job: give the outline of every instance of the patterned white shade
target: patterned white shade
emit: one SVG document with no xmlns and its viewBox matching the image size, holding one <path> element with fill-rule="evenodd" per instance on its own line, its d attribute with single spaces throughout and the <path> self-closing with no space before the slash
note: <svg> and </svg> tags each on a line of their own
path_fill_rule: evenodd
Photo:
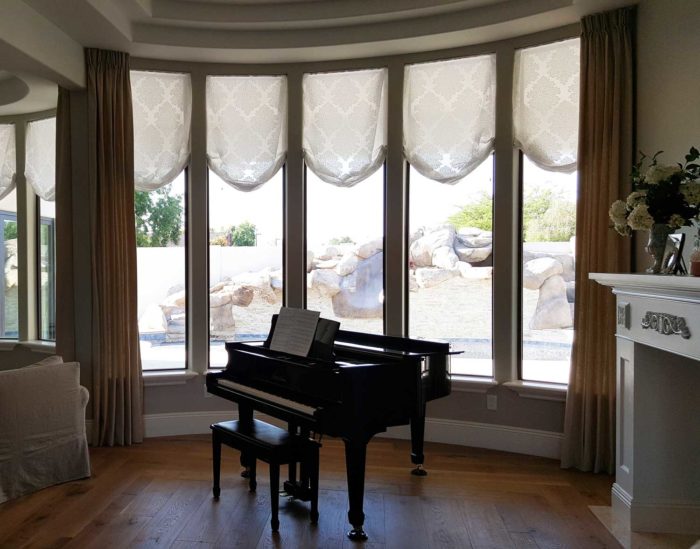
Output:
<svg viewBox="0 0 700 549">
<path fill-rule="evenodd" d="M 139 191 L 149 191 L 157 189 L 171 182 L 188 164 L 190 153 L 191 98 L 191 80 L 189 74 L 136 71 L 130 71 L 131 80 L 134 136 L 134 166 L 135 188 Z"/>
<path fill-rule="evenodd" d="M 481 56 L 405 66 L 404 80 L 403 119 L 404 132 L 403 139 L 404 154 L 409 163 L 424 176 L 437 182 L 453 184 L 466 176 L 492 153 L 495 137 L 495 105 L 496 59 L 494 54 Z"/>
<path fill-rule="evenodd" d="M 568 40 L 520 50 L 515 52 L 513 100 L 514 134 L 515 146 L 520 149 L 536 164 L 545 169 L 570 173 L 576 170 L 578 137 L 580 65 L 580 39 Z"/>
<path fill-rule="evenodd" d="M 56 172 L 55 168 L 56 154 L 56 117 L 44 119 L 27 123 L 26 142 L 25 176 L 27 183 L 31 185 L 37 195 L 47 201 L 55 201 L 55 186 Z"/>
<path fill-rule="evenodd" d="M 15 188 L 16 178 L 16 158 L 15 135 L 15 128 L 14 124 L 0 124 L 0 200 L 7 195 Z"/>
<path fill-rule="evenodd" d="M 329 73 L 305 74 L 303 78 L 303 151 L 306 164 L 321 180 L 339 186 L 350 187 L 367 178 L 383 164 L 386 155 L 387 135 L 387 95 L 388 73 L 386 69 L 367 70 Z"/>
<path fill-rule="evenodd" d="M 270 180 L 285 162 L 287 149 L 287 80 L 285 76 L 208 76 L 206 82 L 207 122 L 207 155 L 209 168 L 226 182 L 238 190 L 251 191 Z"/>
</svg>

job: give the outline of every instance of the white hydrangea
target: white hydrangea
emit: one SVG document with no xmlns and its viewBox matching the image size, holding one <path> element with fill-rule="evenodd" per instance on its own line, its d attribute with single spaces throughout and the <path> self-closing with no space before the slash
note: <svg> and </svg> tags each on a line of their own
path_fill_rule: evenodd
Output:
<svg viewBox="0 0 700 549">
<path fill-rule="evenodd" d="M 625 224 L 619 224 L 615 223 L 614 228 L 620 235 L 625 236 L 630 236 L 631 234 L 631 230 L 629 226 Z"/>
<path fill-rule="evenodd" d="M 682 215 L 676 214 L 672 214 L 669 219 L 668 226 L 674 229 L 682 228 L 686 223 L 686 219 L 681 216 Z"/>
<path fill-rule="evenodd" d="M 625 225 L 627 221 L 627 206 L 625 202 L 621 200 L 616 200 L 611 206 L 609 212 L 610 219 L 612 220 L 615 225 Z"/>
<path fill-rule="evenodd" d="M 645 181 L 649 184 L 657 184 L 671 177 L 676 173 L 682 171 L 681 167 L 677 165 L 663 165 L 657 164 L 649 167 L 645 175 Z"/>
<path fill-rule="evenodd" d="M 640 204 L 631 211 L 627 219 L 627 224 L 634 230 L 649 230 L 654 224 L 654 220 L 648 211 L 648 207 L 644 204 Z"/>
<path fill-rule="evenodd" d="M 681 186 L 681 191 L 689 205 L 700 205 L 700 181 L 695 181 L 689 182 Z"/>
<path fill-rule="evenodd" d="M 646 198 L 646 192 L 642 191 L 635 191 L 628 196 L 626 200 L 626 204 L 629 209 L 632 209 L 638 205 L 644 203 Z"/>
</svg>

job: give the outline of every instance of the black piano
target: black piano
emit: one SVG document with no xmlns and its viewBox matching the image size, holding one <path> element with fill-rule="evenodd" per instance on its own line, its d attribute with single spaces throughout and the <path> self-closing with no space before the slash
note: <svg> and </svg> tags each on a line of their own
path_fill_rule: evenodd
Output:
<svg viewBox="0 0 700 549">
<path fill-rule="evenodd" d="M 349 506 L 348 518 L 353 528 L 347 535 L 354 540 L 365 540 L 363 504 L 366 446 L 371 438 L 391 426 L 411 424 L 413 474 L 425 476 L 423 448 L 426 401 L 450 394 L 450 347 L 445 343 L 338 330 L 331 360 L 296 356 L 269 349 L 270 338 L 264 343 L 226 343 L 229 361 L 224 371 L 207 374 L 206 383 L 208 392 L 237 403 L 240 420 L 252 419 L 254 409 L 287 422 L 291 432 L 322 434 L 342 438 L 345 445 Z M 290 495 L 304 499 L 307 480 L 302 471 L 298 482 L 295 471 L 290 466 L 290 479 L 284 483 L 284 489 Z"/>
</svg>

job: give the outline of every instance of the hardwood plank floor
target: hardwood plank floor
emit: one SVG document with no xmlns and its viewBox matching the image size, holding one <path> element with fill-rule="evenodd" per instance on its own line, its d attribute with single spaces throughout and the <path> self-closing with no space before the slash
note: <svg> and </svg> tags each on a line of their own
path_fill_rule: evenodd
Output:
<svg viewBox="0 0 700 549">
<path fill-rule="evenodd" d="M 108 547 L 237 548 L 417 548 L 618 548 L 619 544 L 589 510 L 588 505 L 609 505 L 611 477 L 562 471 L 557 461 L 492 451 L 435 444 L 426 444 L 426 468 L 430 474 L 424 478 L 410 476 L 409 442 L 376 438 L 368 448 L 365 503 L 367 543 L 353 543 L 346 539 L 347 509 L 343 445 L 339 440 L 324 440 L 321 456 L 320 520 L 316 527 L 308 523 L 308 504 L 284 500 L 280 502 L 280 533 L 271 533 L 268 468 L 261 462 L 258 472 L 258 490 L 254 494 L 247 492 L 247 482 L 239 476 L 238 453 L 225 447 L 222 456 L 222 494 L 218 502 L 211 497 L 211 448 L 208 436 L 186 436 L 153 439 L 129 448 L 91 448 L 93 478 L 67 483 L 0 505 L 0 548 L 45 547 L 104 548 Z"/>
</svg>

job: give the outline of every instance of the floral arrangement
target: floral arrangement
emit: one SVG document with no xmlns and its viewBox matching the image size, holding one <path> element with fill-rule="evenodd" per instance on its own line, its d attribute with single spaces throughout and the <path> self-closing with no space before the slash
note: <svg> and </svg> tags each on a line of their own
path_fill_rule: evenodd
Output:
<svg viewBox="0 0 700 549">
<path fill-rule="evenodd" d="M 650 230 L 654 224 L 666 225 L 672 230 L 691 225 L 691 221 L 700 215 L 700 164 L 696 162 L 700 157 L 700 151 L 692 146 L 685 158 L 685 164 L 663 165 L 658 162 L 658 158 L 664 151 L 658 151 L 651 159 L 642 153 L 638 162 L 634 165 L 632 173 L 633 191 L 625 200 L 616 200 L 608 211 L 615 229 L 622 236 L 629 236 L 632 230 Z M 649 165 L 644 167 L 649 159 Z"/>
</svg>

